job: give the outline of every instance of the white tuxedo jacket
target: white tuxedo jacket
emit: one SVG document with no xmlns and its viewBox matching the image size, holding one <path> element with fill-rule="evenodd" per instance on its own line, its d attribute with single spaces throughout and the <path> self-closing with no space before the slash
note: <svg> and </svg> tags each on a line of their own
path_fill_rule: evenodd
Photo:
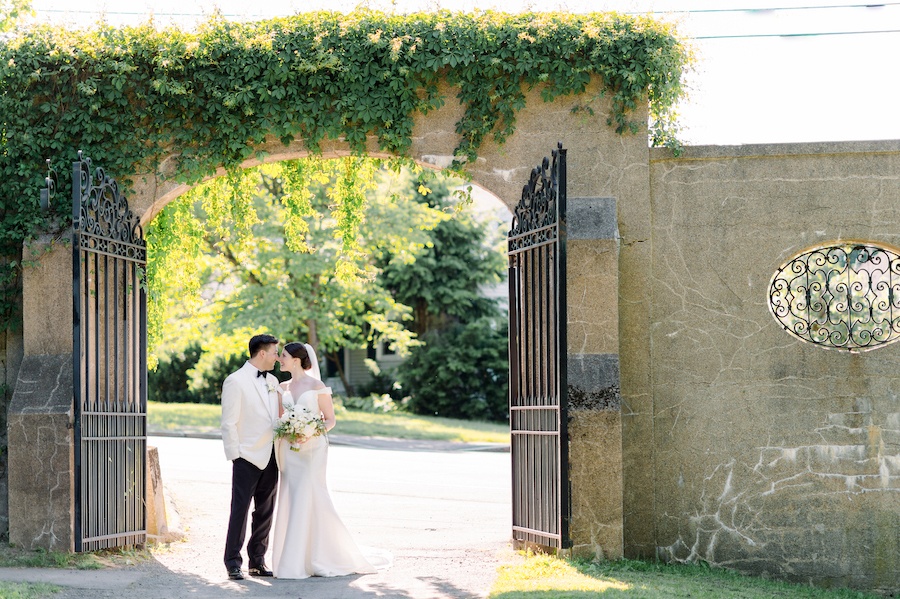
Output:
<svg viewBox="0 0 900 599">
<path fill-rule="evenodd" d="M 278 417 L 277 396 L 278 379 L 267 372 L 265 390 L 257 380 L 257 369 L 247 361 L 242 368 L 228 376 L 223 384 L 221 425 L 225 454 L 228 461 L 242 457 L 262 470 L 266 467 L 270 459 L 273 448 L 274 436 L 274 426 Z"/>
</svg>

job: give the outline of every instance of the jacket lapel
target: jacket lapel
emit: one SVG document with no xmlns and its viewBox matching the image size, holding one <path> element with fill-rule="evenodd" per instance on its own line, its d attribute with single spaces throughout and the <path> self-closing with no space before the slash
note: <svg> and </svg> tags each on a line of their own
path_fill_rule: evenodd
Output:
<svg viewBox="0 0 900 599">
<path fill-rule="evenodd" d="M 254 390 L 256 395 L 262 403 L 263 408 L 270 418 L 273 418 L 272 402 L 270 399 L 268 389 L 269 377 L 268 373 L 264 378 L 265 385 L 261 386 L 257 381 L 257 377 L 256 375 L 257 369 L 251 366 L 252 367 L 247 368 L 248 372 L 247 377 L 249 383 Z"/>
</svg>

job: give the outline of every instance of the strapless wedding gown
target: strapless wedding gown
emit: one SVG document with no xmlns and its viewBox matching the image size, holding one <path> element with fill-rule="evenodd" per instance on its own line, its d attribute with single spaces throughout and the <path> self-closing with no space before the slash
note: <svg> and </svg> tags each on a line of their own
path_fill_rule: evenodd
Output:
<svg viewBox="0 0 900 599">
<path fill-rule="evenodd" d="M 281 472 L 277 501 L 278 502 L 273 530 L 273 571 L 276 578 L 301 579 L 313 576 L 336 576 L 375 573 L 377 568 L 365 557 L 336 512 L 326 484 L 326 470 L 328 443 L 326 435 L 320 435 L 301 445 L 299 451 L 291 451 L 287 442 L 282 439 L 276 440 L 276 454 Z M 293 399 L 289 391 L 284 393 L 282 399 L 285 406 L 291 405 L 304 406 L 316 414 L 320 413 L 317 397 L 322 390 L 310 390 Z"/>
</svg>

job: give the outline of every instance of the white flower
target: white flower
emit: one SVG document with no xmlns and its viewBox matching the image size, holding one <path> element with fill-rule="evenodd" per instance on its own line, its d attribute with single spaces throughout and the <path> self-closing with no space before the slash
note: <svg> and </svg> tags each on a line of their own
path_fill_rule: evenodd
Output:
<svg viewBox="0 0 900 599">
<path fill-rule="evenodd" d="M 285 406 L 284 414 L 276 421 L 274 432 L 277 438 L 286 438 L 291 444 L 290 450 L 298 451 L 301 444 L 325 432 L 324 421 L 320 415 L 316 415 L 306 408 L 296 408 L 292 406 Z"/>
</svg>

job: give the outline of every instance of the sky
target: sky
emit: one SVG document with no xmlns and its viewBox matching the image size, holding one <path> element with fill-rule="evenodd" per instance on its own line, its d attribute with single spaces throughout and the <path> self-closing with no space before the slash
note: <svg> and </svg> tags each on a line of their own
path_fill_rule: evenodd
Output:
<svg viewBox="0 0 900 599">
<path fill-rule="evenodd" d="M 134 24 L 146 21 L 150 13 L 159 24 L 173 22 L 189 28 L 218 8 L 224 16 L 238 20 L 254 20 L 320 9 L 350 11 L 359 6 L 385 11 L 410 12 L 442 8 L 467 11 L 490 9 L 509 12 L 558 10 L 576 12 L 615 10 L 622 12 L 649 13 L 662 20 L 676 22 L 681 33 L 690 38 L 699 59 L 688 79 L 689 97 L 679 108 L 682 141 L 687 145 L 717 145 L 825 141 L 900 139 L 900 120 L 894 113 L 900 93 L 896 64 L 900 51 L 900 3 L 852 0 L 551 0 L 538 3 L 521 0 L 371 0 L 365 2 L 337 0 L 82 0 L 32 0 L 39 19 L 64 24 L 88 25 L 103 16 L 110 24 Z"/>
</svg>

